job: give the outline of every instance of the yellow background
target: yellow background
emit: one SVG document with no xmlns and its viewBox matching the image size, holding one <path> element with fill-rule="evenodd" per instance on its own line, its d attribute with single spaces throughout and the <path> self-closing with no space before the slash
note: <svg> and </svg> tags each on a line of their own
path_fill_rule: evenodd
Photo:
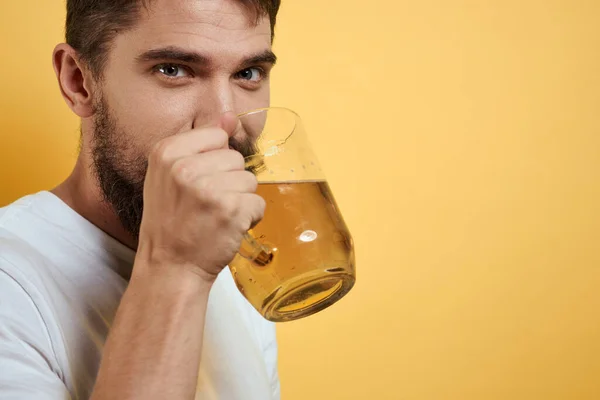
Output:
<svg viewBox="0 0 600 400">
<path fill-rule="evenodd" d="M 273 81 L 274 104 L 291 107 L 301 114 L 357 245 L 358 283 L 352 293 L 337 305 L 309 319 L 279 325 L 281 376 L 284 400 L 323 399 L 600 399 L 600 19 L 599 0 L 430 0 L 414 1 L 284 0 L 275 47 L 281 60 Z M 78 123 L 61 100 L 51 67 L 51 50 L 62 37 L 63 1 L 1 1 L 0 16 L 0 203 L 4 204 L 24 194 L 55 185 L 71 170 L 77 151 Z"/>
</svg>

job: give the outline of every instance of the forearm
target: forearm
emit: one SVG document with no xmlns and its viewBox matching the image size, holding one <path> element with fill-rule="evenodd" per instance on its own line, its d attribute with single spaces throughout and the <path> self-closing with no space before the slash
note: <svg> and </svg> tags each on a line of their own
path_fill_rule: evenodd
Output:
<svg viewBox="0 0 600 400">
<path fill-rule="evenodd" d="M 210 284 L 192 272 L 174 268 L 160 268 L 152 269 L 136 266 L 131 282 L 122 299 L 106 344 L 92 400 L 125 399 L 193 399 L 195 395 L 203 335 L 205 316 L 210 288 Z"/>
</svg>

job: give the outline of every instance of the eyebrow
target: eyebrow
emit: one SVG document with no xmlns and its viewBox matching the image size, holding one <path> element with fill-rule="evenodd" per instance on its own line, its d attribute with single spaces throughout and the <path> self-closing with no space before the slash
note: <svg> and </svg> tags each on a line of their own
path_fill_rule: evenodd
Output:
<svg viewBox="0 0 600 400">
<path fill-rule="evenodd" d="M 277 61 L 276 55 L 270 50 L 267 50 L 263 52 L 249 57 L 243 60 L 241 64 L 241 68 L 258 64 L 268 64 L 275 65 Z"/>
<path fill-rule="evenodd" d="M 196 52 L 184 50 L 177 47 L 170 46 L 165 48 L 153 49 L 145 52 L 137 57 L 135 58 L 139 62 L 145 62 L 167 60 L 177 61 L 191 64 L 208 65 L 210 64 L 210 59 L 202 54 Z M 243 68 L 257 64 L 268 64 L 275 65 L 277 61 L 276 55 L 270 50 L 266 50 L 260 53 L 252 55 L 241 61 L 240 68 Z"/>
<path fill-rule="evenodd" d="M 137 57 L 135 58 L 140 62 L 144 62 L 166 60 L 171 60 L 197 64 L 208 64 L 209 62 L 208 58 L 196 52 L 191 52 L 175 47 L 164 47 L 166 48 L 153 49 L 145 52 Z"/>
</svg>

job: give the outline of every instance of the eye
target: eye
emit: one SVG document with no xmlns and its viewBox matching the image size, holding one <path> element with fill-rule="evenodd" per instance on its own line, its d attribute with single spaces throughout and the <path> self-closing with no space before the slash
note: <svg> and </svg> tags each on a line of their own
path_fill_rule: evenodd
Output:
<svg viewBox="0 0 600 400">
<path fill-rule="evenodd" d="M 263 77 L 264 73 L 262 69 L 258 68 L 248 68 L 241 71 L 236 74 L 239 79 L 248 81 L 253 82 L 258 82 L 263 79 Z"/>
<path fill-rule="evenodd" d="M 156 70 L 165 76 L 169 78 L 177 78 L 186 77 L 190 75 L 188 71 L 185 68 L 185 67 L 173 64 L 161 64 L 156 67 Z"/>
</svg>

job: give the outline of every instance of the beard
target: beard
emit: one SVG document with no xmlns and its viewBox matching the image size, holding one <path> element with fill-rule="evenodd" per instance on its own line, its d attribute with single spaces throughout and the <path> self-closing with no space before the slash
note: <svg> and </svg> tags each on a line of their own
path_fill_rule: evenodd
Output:
<svg viewBox="0 0 600 400">
<path fill-rule="evenodd" d="M 142 155 L 139 149 L 146 147 L 132 141 L 133 136 L 120 127 L 118 122 L 112 113 L 104 97 L 100 95 L 100 99 L 94 107 L 94 129 L 92 141 L 92 149 L 93 169 L 101 190 L 102 200 L 112 211 L 117 217 L 122 226 L 133 238 L 137 242 L 139 237 L 144 205 L 144 184 L 148 166 L 148 160 L 147 155 Z M 245 157 L 254 156 L 257 152 L 255 144 L 246 136 L 243 141 L 231 137 L 229 141 L 229 147 L 239 152 Z M 168 193 L 161 193 L 161 195 L 168 195 Z"/>
</svg>

